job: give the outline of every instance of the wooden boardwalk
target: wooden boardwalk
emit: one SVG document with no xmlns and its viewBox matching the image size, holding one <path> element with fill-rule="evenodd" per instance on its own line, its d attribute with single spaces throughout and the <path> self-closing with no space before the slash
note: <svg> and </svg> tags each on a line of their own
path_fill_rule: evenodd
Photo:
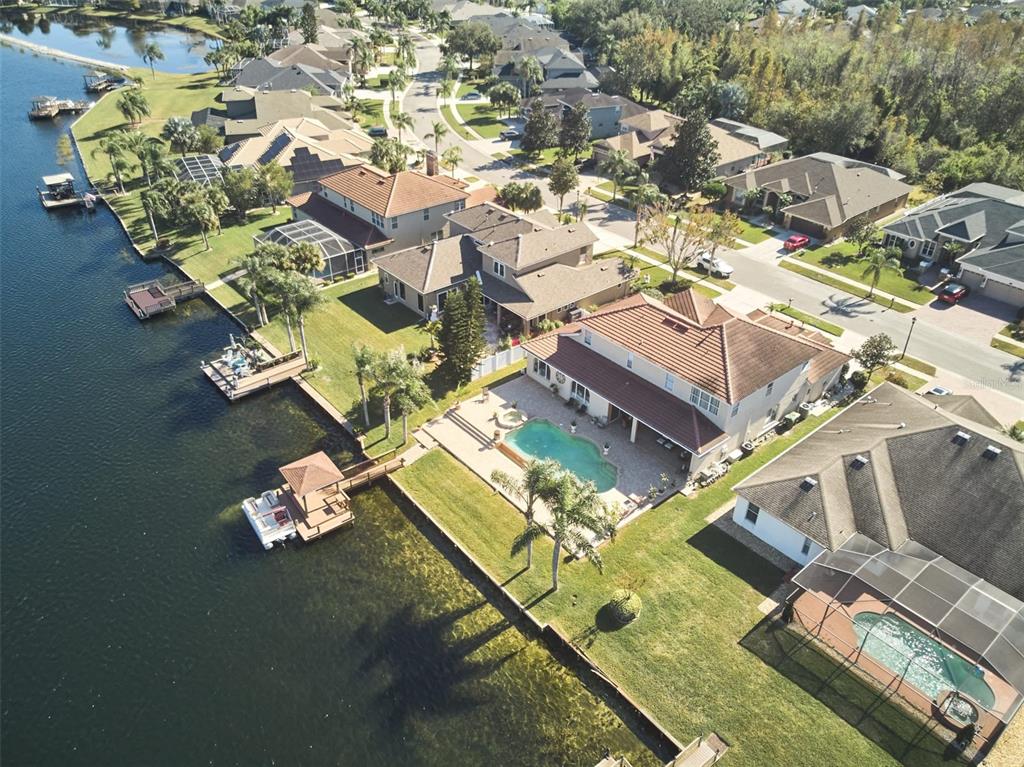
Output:
<svg viewBox="0 0 1024 767">
<path fill-rule="evenodd" d="M 268 388 L 277 383 L 297 377 L 307 368 L 307 361 L 300 350 L 274 359 L 247 375 L 239 376 L 222 359 L 202 363 L 201 368 L 210 380 L 232 401 Z"/>
</svg>

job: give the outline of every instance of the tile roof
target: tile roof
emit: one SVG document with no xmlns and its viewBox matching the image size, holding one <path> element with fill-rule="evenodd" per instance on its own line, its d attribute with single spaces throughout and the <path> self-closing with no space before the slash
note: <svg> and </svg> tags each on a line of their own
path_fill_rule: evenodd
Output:
<svg viewBox="0 0 1024 767">
<path fill-rule="evenodd" d="M 348 166 L 363 164 L 356 155 L 366 154 L 373 143 L 356 132 L 344 129 L 331 130 L 318 120 L 306 117 L 298 117 L 270 124 L 260 129 L 261 135 L 230 144 L 221 151 L 220 157 L 229 167 L 244 167 L 273 161 L 292 170 L 297 183 L 320 178 L 337 172 Z"/>
<path fill-rule="evenodd" d="M 723 432 L 694 407 L 588 348 L 571 335 L 579 330 L 579 325 L 571 325 L 529 341 L 525 345 L 526 350 L 542 359 L 651 428 L 694 453 L 703 454 L 727 438 Z"/>
<path fill-rule="evenodd" d="M 579 323 L 621 347 L 629 350 L 727 402 L 735 403 L 795 368 L 808 363 L 825 350 L 822 345 L 806 338 L 795 337 L 730 313 L 715 313 L 703 325 L 661 302 L 642 294 L 637 294 L 581 319 Z M 826 359 L 841 365 L 848 358 L 837 351 Z"/>
<path fill-rule="evenodd" d="M 376 266 L 421 293 L 427 293 L 446 288 L 467 280 L 480 270 L 481 261 L 472 238 L 466 235 L 441 239 L 427 244 L 405 249 L 372 259 Z"/>
<path fill-rule="evenodd" d="M 833 551 L 857 531 L 894 550 L 909 539 L 919 543 L 1018 598 L 1024 598 L 1024 471 L 1024 448 L 1000 432 L 947 411 L 937 409 L 923 398 L 885 382 L 735 487 L 742 496 Z M 1000 449 L 998 454 L 988 450 L 989 444 Z M 805 482 L 806 476 L 816 480 L 816 485 Z"/>
<path fill-rule="evenodd" d="M 286 202 L 296 211 L 300 211 L 306 216 L 316 221 L 360 248 L 368 249 L 384 245 L 393 241 L 373 226 L 333 204 L 321 196 L 310 192 L 306 192 L 287 198 Z"/>
<path fill-rule="evenodd" d="M 570 252 L 593 245 L 598 238 L 587 224 L 571 224 L 550 230 L 541 230 L 520 234 L 514 238 L 481 246 L 481 252 L 488 256 L 517 270 L 524 269 Z"/>
<path fill-rule="evenodd" d="M 353 200 L 364 207 L 385 217 L 396 216 L 460 200 L 464 201 L 470 196 L 464 190 L 465 184 L 456 180 L 441 176 L 429 176 L 417 171 L 403 171 L 393 174 L 387 174 L 369 165 L 357 166 L 320 180 L 322 185 Z"/>
</svg>

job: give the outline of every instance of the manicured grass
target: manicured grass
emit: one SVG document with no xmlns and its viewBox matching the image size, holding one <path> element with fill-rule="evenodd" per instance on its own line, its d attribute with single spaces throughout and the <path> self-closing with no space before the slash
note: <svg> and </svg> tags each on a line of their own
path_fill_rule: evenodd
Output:
<svg viewBox="0 0 1024 767">
<path fill-rule="evenodd" d="M 474 91 L 481 93 L 484 93 L 483 81 L 478 79 L 470 79 L 461 81 L 455 95 L 456 99 L 460 100 L 464 98 L 467 93 Z"/>
<path fill-rule="evenodd" d="M 783 260 L 778 263 L 783 268 L 835 288 L 842 291 L 871 301 L 886 308 L 902 313 L 912 312 L 914 309 L 897 302 L 890 302 L 890 300 L 875 296 L 868 297 L 868 290 L 860 288 L 816 271 L 812 270 L 790 261 Z"/>
<path fill-rule="evenodd" d="M 886 366 L 875 371 L 870 378 L 871 385 L 878 385 L 890 379 L 890 376 L 899 377 L 906 382 L 905 388 L 911 391 L 916 391 L 925 385 L 928 382 L 924 379 L 891 366 Z M 894 384 L 898 381 L 892 381 Z"/>
<path fill-rule="evenodd" d="M 991 339 L 990 346 L 997 349 L 1017 357 L 1024 359 L 1024 347 L 996 336 Z"/>
<path fill-rule="evenodd" d="M 828 247 L 808 248 L 793 254 L 796 258 L 830 271 L 869 287 L 863 275 L 865 265 L 856 254 L 856 245 L 848 242 L 844 242 L 834 246 Z M 920 285 L 916 280 L 904 276 L 902 271 L 898 274 L 886 272 L 882 274 L 877 286 L 877 290 L 893 295 L 916 304 L 925 304 L 932 300 L 933 296 L 926 286 Z"/>
<path fill-rule="evenodd" d="M 500 132 L 508 126 L 499 119 L 497 110 L 488 103 L 474 102 L 470 103 L 460 103 L 455 106 L 465 123 L 484 139 L 493 139 L 498 138 Z"/>
<path fill-rule="evenodd" d="M 471 131 L 466 128 L 462 123 L 458 122 L 450 105 L 445 105 L 440 108 L 442 116 L 448 124 L 450 128 L 456 132 L 459 136 L 468 141 L 475 141 L 480 138 Z"/>
<path fill-rule="evenodd" d="M 772 305 L 773 311 L 778 312 L 837 337 L 843 335 L 844 329 L 837 325 L 833 324 L 813 315 L 787 305 L 777 303 Z"/>
<path fill-rule="evenodd" d="M 521 149 L 511 149 L 510 153 L 517 161 L 538 171 L 545 172 L 560 156 L 560 147 L 550 147 L 532 155 Z M 578 161 L 582 162 L 589 158 L 593 150 L 589 147 L 579 155 Z"/>
<path fill-rule="evenodd" d="M 729 763 L 745 767 L 785 765 L 895 765 L 898 761 L 870 739 L 883 724 L 892 733 L 877 736 L 889 750 L 914 765 L 941 764 L 941 745 L 926 735 L 910 744 L 919 727 L 872 693 L 857 693 L 846 673 L 808 690 L 793 682 L 791 670 L 766 663 L 758 645 L 765 631 L 757 605 L 782 582 L 783 573 L 704 520 L 711 512 L 733 501 L 732 486 L 826 420 L 824 416 L 810 419 L 736 464 L 724 480 L 688 498 L 676 496 L 622 529 L 614 542 L 602 546 L 603 575 L 584 561 L 567 561 L 561 568 L 561 589 L 549 592 L 551 543 L 545 538 L 535 546 L 533 569 L 524 572 L 525 555 L 509 556 L 510 545 L 524 524 L 520 513 L 449 455 L 437 449 L 397 474 L 398 479 L 460 543 L 542 621 L 551 622 L 580 645 L 601 668 L 683 742 L 714 729 L 730 743 Z M 614 590 L 625 583 L 633 584 L 644 602 L 641 618 L 626 628 L 611 631 L 598 616 Z M 798 657 L 793 662 L 801 669 L 828 659 Z M 833 709 L 857 708 L 848 725 Z"/>
<path fill-rule="evenodd" d="M 661 265 L 646 265 L 638 260 L 637 265 L 641 266 L 640 277 L 649 276 L 651 285 L 668 293 L 677 292 L 688 286 L 699 293 L 713 299 L 718 298 L 722 293 L 710 285 L 695 279 L 693 275 L 682 272 L 678 275 L 679 285 L 673 290 L 669 290 L 668 282 L 671 278 L 671 272 Z"/>
<path fill-rule="evenodd" d="M 1024 324 L 1018 323 L 1012 323 L 1007 325 L 999 331 L 999 335 L 1024 343 Z"/>
<path fill-rule="evenodd" d="M 740 219 L 741 230 L 738 237 L 745 242 L 753 244 L 757 244 L 765 241 L 771 238 L 775 233 L 774 228 L 770 226 L 766 227 L 755 225 L 743 219 Z"/>
<path fill-rule="evenodd" d="M 937 372 L 936 366 L 909 356 L 905 356 L 898 360 L 900 364 L 922 373 L 927 376 L 935 376 Z"/>
<path fill-rule="evenodd" d="M 364 127 L 380 126 L 384 125 L 384 100 L 372 99 L 357 99 L 355 110 L 353 116 L 357 123 Z"/>
<path fill-rule="evenodd" d="M 389 80 L 388 75 L 383 74 L 367 79 L 366 82 L 366 88 L 373 90 L 387 90 Z"/>
</svg>

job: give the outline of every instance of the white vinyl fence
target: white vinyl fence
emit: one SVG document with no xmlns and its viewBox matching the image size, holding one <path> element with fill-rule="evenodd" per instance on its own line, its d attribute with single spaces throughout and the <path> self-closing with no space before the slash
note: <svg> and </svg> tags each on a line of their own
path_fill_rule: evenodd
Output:
<svg viewBox="0 0 1024 767">
<path fill-rule="evenodd" d="M 478 362 L 471 375 L 471 380 L 476 380 L 496 372 L 515 363 L 525 357 L 525 351 L 521 345 L 517 345 L 503 351 L 499 351 L 492 355 L 482 359 Z"/>
</svg>

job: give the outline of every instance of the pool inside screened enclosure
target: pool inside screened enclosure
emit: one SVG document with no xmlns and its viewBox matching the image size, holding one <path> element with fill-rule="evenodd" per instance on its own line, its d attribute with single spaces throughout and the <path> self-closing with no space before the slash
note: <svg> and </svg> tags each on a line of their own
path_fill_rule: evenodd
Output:
<svg viewBox="0 0 1024 767">
<path fill-rule="evenodd" d="M 617 469 L 601 455 L 599 448 L 589 440 L 571 435 L 549 421 L 542 419 L 534 419 L 509 434 L 505 441 L 516 450 L 530 459 L 553 459 L 582 480 L 594 482 L 598 492 L 605 492 L 614 488 L 617 481 Z"/>
</svg>

